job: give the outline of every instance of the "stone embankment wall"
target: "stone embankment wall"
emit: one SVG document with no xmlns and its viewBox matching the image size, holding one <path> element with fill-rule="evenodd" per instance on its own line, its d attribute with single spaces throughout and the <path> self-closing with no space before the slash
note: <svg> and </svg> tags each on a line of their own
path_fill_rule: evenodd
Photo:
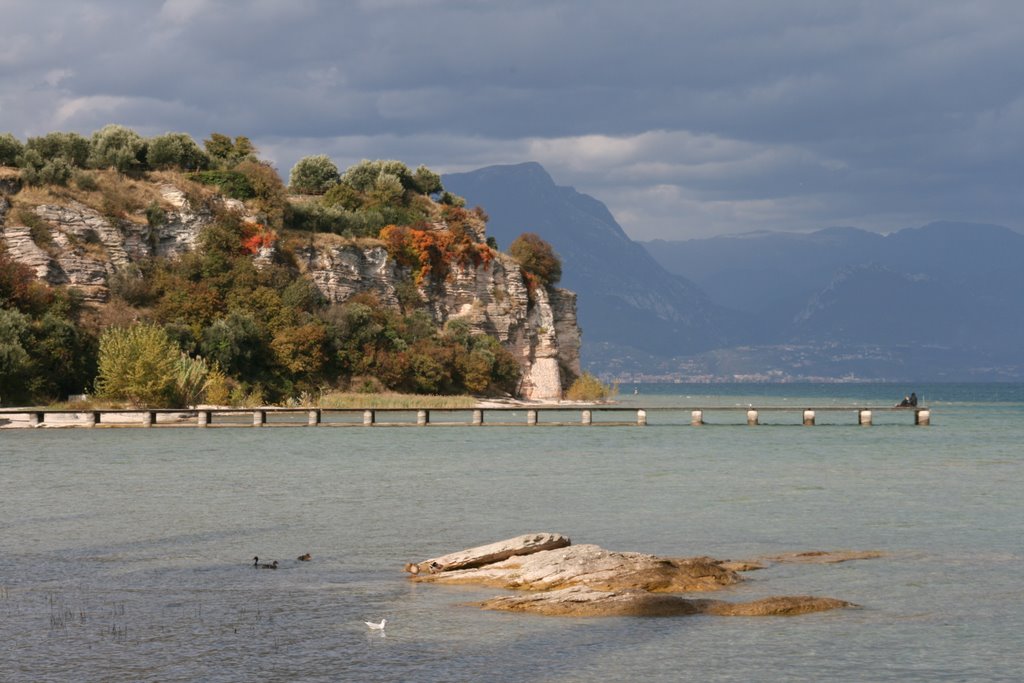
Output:
<svg viewBox="0 0 1024 683">
<path fill-rule="evenodd" d="M 138 261 L 152 256 L 175 257 L 195 248 L 200 231 L 213 220 L 211 211 L 192 207 L 181 190 L 166 183 L 159 188 L 166 208 L 166 220 L 156 228 L 140 221 L 110 219 L 91 208 L 73 201 L 63 205 L 42 204 L 32 210 L 41 220 L 34 230 L 14 219 L 8 200 L 0 195 L 0 237 L 10 257 L 32 268 L 38 277 L 52 284 L 73 287 L 91 304 L 100 305 L 109 300 L 108 278 L 118 273 L 136 273 Z M 580 373 L 580 335 L 576 315 L 576 294 L 559 288 L 538 289 L 531 299 L 517 264 L 508 255 L 498 253 L 487 267 L 454 266 L 447 281 L 418 288 L 418 292 L 438 326 L 458 317 L 467 321 L 474 330 L 493 335 L 519 359 L 524 374 L 520 392 L 523 398 L 542 400 L 558 399 L 567 380 Z M 396 266 L 383 247 L 343 243 L 332 246 L 303 248 L 296 256 L 301 268 L 330 302 L 343 302 L 358 292 L 374 292 L 383 305 L 398 307 L 398 285 L 409 278 L 409 273 Z M 245 213 L 245 206 L 233 200 L 223 200 L 229 207 Z M 41 224 L 49 239 L 37 239 Z M 261 252 L 256 261 L 273 256 Z"/>
</svg>

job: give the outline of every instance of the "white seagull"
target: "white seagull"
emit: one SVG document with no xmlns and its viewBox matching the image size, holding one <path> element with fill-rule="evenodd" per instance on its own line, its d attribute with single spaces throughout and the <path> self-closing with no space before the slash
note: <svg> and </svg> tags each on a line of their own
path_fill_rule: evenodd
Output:
<svg viewBox="0 0 1024 683">
<path fill-rule="evenodd" d="M 368 621 L 364 621 L 367 627 L 373 630 L 377 630 L 384 631 L 387 621 L 385 617 L 378 623 Z"/>
</svg>

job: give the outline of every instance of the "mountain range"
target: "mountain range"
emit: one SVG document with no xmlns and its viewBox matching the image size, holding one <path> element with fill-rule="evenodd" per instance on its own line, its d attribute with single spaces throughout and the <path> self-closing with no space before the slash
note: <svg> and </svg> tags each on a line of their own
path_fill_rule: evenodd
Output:
<svg viewBox="0 0 1024 683">
<path fill-rule="evenodd" d="M 563 285 L 579 293 L 579 318 L 583 333 L 583 366 L 605 376 L 694 380 L 753 379 L 762 380 L 991 380 L 1024 378 L 1024 234 L 989 224 L 938 222 L 885 235 L 849 227 L 832 227 L 809 233 L 763 232 L 678 241 L 632 241 L 599 200 L 557 184 L 538 163 L 525 163 L 443 176 L 444 187 L 485 208 L 490 217 L 488 230 L 504 247 L 523 231 L 535 232 L 551 243 L 563 261 Z"/>
</svg>

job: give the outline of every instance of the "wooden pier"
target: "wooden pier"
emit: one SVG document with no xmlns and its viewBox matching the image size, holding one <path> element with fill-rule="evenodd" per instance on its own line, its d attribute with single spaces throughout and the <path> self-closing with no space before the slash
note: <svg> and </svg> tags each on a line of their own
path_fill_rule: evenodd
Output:
<svg viewBox="0 0 1024 683">
<path fill-rule="evenodd" d="M 856 417 L 856 425 L 871 426 L 878 414 L 895 413 L 912 417 L 912 425 L 925 426 L 930 424 L 931 409 L 922 406 L 910 408 L 853 406 L 797 407 L 764 406 L 660 407 L 645 408 L 610 405 L 552 405 L 540 406 L 422 409 L 380 408 L 355 409 L 351 408 L 265 407 L 250 409 L 227 408 L 174 409 L 46 410 L 0 409 L 0 426 L 113 428 L 118 427 L 187 427 L 210 428 L 237 427 L 297 427 L 504 426 L 646 426 L 652 424 L 667 426 L 722 424 L 708 421 L 710 417 L 730 416 L 734 421 L 723 424 L 792 424 L 814 426 L 821 414 L 844 414 Z M 735 422 L 736 412 L 743 413 L 744 420 Z M 796 418 L 796 422 L 786 422 L 785 417 Z"/>
</svg>

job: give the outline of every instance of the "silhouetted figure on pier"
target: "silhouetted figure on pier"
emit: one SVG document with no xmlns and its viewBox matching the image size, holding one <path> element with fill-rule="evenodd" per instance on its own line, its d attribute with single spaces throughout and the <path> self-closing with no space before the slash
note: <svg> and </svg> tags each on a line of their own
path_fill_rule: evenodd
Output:
<svg viewBox="0 0 1024 683">
<path fill-rule="evenodd" d="M 909 396 L 905 396 L 901 402 L 897 404 L 897 407 L 916 407 L 918 404 L 918 399 L 915 392 L 912 392 Z"/>
</svg>

